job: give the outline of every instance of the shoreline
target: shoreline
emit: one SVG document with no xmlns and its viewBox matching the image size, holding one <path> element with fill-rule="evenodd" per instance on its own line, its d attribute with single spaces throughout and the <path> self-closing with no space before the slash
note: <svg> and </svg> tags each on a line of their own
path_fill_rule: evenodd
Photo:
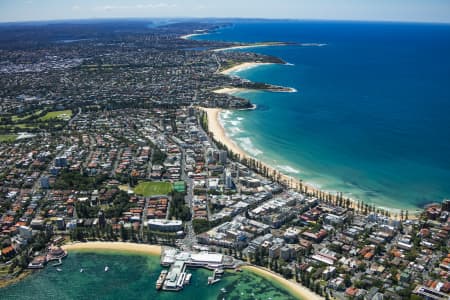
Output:
<svg viewBox="0 0 450 300">
<path fill-rule="evenodd" d="M 268 65 L 273 65 L 276 63 L 262 62 L 243 62 L 245 63 L 240 63 L 236 65 L 223 70 L 218 72 L 219 74 L 228 75 L 233 75 L 230 73 L 237 72 L 238 72 L 250 69 L 261 66 Z"/>
<path fill-rule="evenodd" d="M 265 268 L 257 266 L 250 265 L 246 265 L 241 267 L 243 270 L 247 270 L 264 278 L 270 281 L 274 281 L 290 292 L 294 296 L 299 297 L 305 300 L 323 300 L 324 298 L 318 295 L 310 290 L 306 287 L 292 280 L 285 279 L 280 275 Z"/>
<path fill-rule="evenodd" d="M 96 241 L 94 242 L 79 242 L 63 245 L 62 248 L 67 251 L 87 251 L 116 252 L 123 252 L 149 255 L 154 256 L 161 255 L 162 250 L 162 246 L 158 245 L 141 244 L 122 242 L 100 242 Z M 321 300 L 325 299 L 314 293 L 304 286 L 294 281 L 285 279 L 282 276 L 262 267 L 250 265 L 243 265 L 241 268 L 249 271 L 270 281 L 274 280 L 276 282 L 293 295 L 304 299 Z M 23 278 L 17 278 L 16 282 Z"/>
<path fill-rule="evenodd" d="M 224 87 L 219 89 L 213 90 L 213 93 L 220 94 L 226 94 L 230 95 L 241 92 L 247 91 L 248 89 L 232 87 Z"/>
<path fill-rule="evenodd" d="M 187 40 L 195 36 L 199 36 L 209 34 L 207 33 L 192 33 L 194 34 L 189 34 L 183 35 L 179 37 L 180 39 Z"/>
<path fill-rule="evenodd" d="M 200 109 L 206 112 L 207 116 L 208 128 L 209 132 L 211 132 L 214 139 L 215 140 L 225 145 L 228 149 L 236 154 L 239 154 L 241 159 L 249 157 L 242 149 L 235 144 L 233 140 L 226 135 L 225 130 L 220 121 L 220 113 L 224 111 L 224 109 L 216 108 L 201 108 Z"/>
<path fill-rule="evenodd" d="M 5 288 L 20 281 L 24 279 L 33 273 L 32 271 L 28 269 L 24 269 L 16 276 L 12 278 L 6 280 L 2 280 L 0 283 L 0 289 Z"/>
<path fill-rule="evenodd" d="M 255 159 L 261 163 L 261 165 L 267 168 L 269 174 L 273 174 L 275 172 L 281 176 L 279 182 L 283 184 L 288 188 L 297 190 L 301 183 L 303 188 L 307 187 L 308 193 L 321 193 L 330 194 L 333 200 L 337 200 L 337 194 L 323 190 L 296 177 L 288 175 L 267 163 L 248 154 L 240 147 L 227 135 L 223 126 L 220 121 L 220 113 L 227 109 L 215 108 L 208 108 L 198 107 L 207 114 L 208 122 L 208 130 L 212 135 L 215 140 L 223 144 L 231 151 L 240 156 L 240 159 Z M 383 206 L 384 209 L 388 210 L 391 214 L 390 219 L 395 220 L 400 220 L 398 213 L 401 210 L 396 208 Z M 357 201 L 349 196 L 344 198 L 349 198 L 350 202 L 349 208 L 357 209 Z M 411 220 L 416 220 L 419 218 L 412 212 L 408 219 Z"/>
<path fill-rule="evenodd" d="M 230 150 L 236 154 L 240 154 L 240 159 L 256 159 L 248 154 L 242 149 L 226 134 L 225 129 L 222 125 L 220 121 L 220 113 L 226 110 L 225 109 L 215 108 L 199 108 L 207 113 L 208 121 L 208 129 L 212 134 L 213 138 L 217 141 L 223 144 Z M 262 161 L 259 159 L 257 159 L 261 164 L 269 170 L 269 173 L 273 173 L 275 171 L 281 174 L 281 182 L 285 183 L 289 188 L 295 188 L 299 184 L 301 180 L 285 174 L 279 171 L 275 168 Z M 321 190 L 309 184 L 302 181 L 302 185 L 308 187 L 308 192 L 317 192 Z"/>
<path fill-rule="evenodd" d="M 257 43 L 253 44 L 241 45 L 227 47 L 210 50 L 213 52 L 216 52 L 232 50 L 237 50 L 246 49 L 263 47 L 280 46 L 284 46 L 288 45 L 288 43 L 278 42 L 269 42 L 265 43 Z"/>
<path fill-rule="evenodd" d="M 96 241 L 92 242 L 80 242 L 63 245 L 61 248 L 67 251 L 115 251 L 133 253 L 139 254 L 154 255 L 160 255 L 162 250 L 162 246 L 158 245 L 143 244 L 122 242 L 101 242 Z"/>
<path fill-rule="evenodd" d="M 298 92 L 296 88 L 273 85 L 269 85 L 272 87 L 263 88 L 259 89 L 246 88 L 232 87 L 223 87 L 219 89 L 213 90 L 214 93 L 223 94 L 227 94 L 231 95 L 235 93 L 247 91 L 255 91 L 259 90 L 271 92 L 281 92 L 294 93 Z M 275 65 L 280 63 L 260 62 L 243 62 L 228 68 L 221 71 L 217 71 L 218 75 L 219 74 L 230 76 L 238 76 L 233 74 L 234 72 L 238 72 L 255 68 L 261 66 Z M 284 65 L 288 65 L 286 62 Z"/>
</svg>

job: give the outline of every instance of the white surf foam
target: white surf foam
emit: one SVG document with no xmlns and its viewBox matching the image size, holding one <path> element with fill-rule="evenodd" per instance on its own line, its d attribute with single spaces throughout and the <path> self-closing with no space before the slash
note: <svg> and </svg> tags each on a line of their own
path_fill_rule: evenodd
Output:
<svg viewBox="0 0 450 300">
<path fill-rule="evenodd" d="M 249 137 L 244 137 L 240 138 L 237 138 L 237 145 L 250 154 L 250 155 L 255 157 L 263 153 L 261 150 L 256 148 Z"/>
<path fill-rule="evenodd" d="M 300 172 L 300 170 L 296 169 L 291 166 L 287 165 L 277 165 L 276 167 L 283 172 L 285 172 L 289 174 L 299 174 Z"/>
<path fill-rule="evenodd" d="M 223 111 L 220 115 L 220 117 L 224 119 L 228 119 L 232 116 L 233 112 L 229 110 L 225 110 L 227 111 Z"/>
<path fill-rule="evenodd" d="M 325 43 L 301 43 L 300 45 L 304 47 L 323 47 L 328 45 Z"/>
</svg>

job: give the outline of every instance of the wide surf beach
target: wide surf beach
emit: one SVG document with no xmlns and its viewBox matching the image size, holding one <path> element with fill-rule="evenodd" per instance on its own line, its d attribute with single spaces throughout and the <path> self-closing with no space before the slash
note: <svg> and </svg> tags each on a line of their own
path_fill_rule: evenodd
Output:
<svg viewBox="0 0 450 300">
<path fill-rule="evenodd" d="M 256 159 L 249 155 L 240 147 L 227 135 L 223 126 L 221 122 L 220 114 L 226 110 L 215 108 L 199 108 L 207 113 L 208 125 L 208 129 L 212 135 L 215 140 L 225 145 L 228 149 L 234 153 L 239 155 L 241 159 Z M 313 193 L 322 191 L 321 190 L 313 186 L 303 182 L 302 180 L 282 173 L 278 173 L 280 174 L 280 182 L 291 188 L 298 188 L 300 185 L 307 186 L 309 192 Z M 269 170 L 269 174 L 276 172 L 279 172 L 277 169 L 267 164 L 262 161 L 260 161 L 262 165 L 266 167 Z M 336 195 L 332 195 L 333 199 Z M 354 199 L 351 203 L 354 204 Z"/>
</svg>

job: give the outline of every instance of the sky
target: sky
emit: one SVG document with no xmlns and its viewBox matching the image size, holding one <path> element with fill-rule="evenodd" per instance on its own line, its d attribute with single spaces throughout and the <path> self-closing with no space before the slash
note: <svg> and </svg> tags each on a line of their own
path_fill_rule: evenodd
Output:
<svg viewBox="0 0 450 300">
<path fill-rule="evenodd" d="M 73 19 L 146 17 L 155 18 L 194 17 L 198 18 L 209 17 L 267 18 L 280 19 L 315 19 L 346 20 L 389 21 L 422 22 L 441 22 L 450 23 L 450 0 L 219 0 L 63 0 L 0 0 L 0 22 Z"/>
</svg>

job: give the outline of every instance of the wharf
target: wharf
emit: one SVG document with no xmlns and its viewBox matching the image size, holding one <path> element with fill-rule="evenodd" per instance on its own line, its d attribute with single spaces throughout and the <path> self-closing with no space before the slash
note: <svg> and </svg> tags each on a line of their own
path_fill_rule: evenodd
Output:
<svg viewBox="0 0 450 300">
<path fill-rule="evenodd" d="M 161 274 L 157 282 L 157 286 L 166 291 L 180 291 L 184 286 L 190 282 L 191 274 L 186 272 L 186 268 L 205 268 L 214 271 L 213 276 L 208 278 L 208 284 L 213 284 L 219 281 L 224 272 L 224 269 L 234 269 L 236 265 L 236 261 L 231 257 L 216 253 L 203 252 L 197 253 L 180 251 L 176 249 L 170 248 L 164 250 L 161 255 L 161 265 L 166 267 L 170 266 L 167 276 L 161 276 L 164 274 Z"/>
</svg>

